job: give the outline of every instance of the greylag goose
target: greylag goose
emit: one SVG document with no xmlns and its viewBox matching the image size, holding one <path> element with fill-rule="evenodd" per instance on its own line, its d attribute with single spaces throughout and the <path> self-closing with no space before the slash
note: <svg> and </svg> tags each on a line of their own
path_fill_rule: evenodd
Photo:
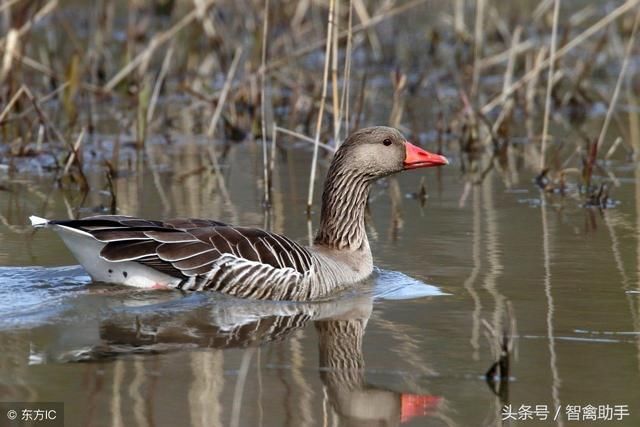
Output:
<svg viewBox="0 0 640 427">
<path fill-rule="evenodd" d="M 212 290 L 243 298 L 300 301 L 308 301 L 326 297 L 335 291 L 362 280 L 371 274 L 373 269 L 372 257 L 365 229 L 364 213 L 371 184 L 378 179 L 404 170 L 449 164 L 444 156 L 430 153 L 408 142 L 397 129 L 379 126 L 359 130 L 351 134 L 338 149 L 330 165 L 323 191 L 320 224 L 313 246 L 304 247 L 283 236 L 259 229 L 229 225 L 218 221 L 198 219 L 150 220 L 118 215 L 100 215 L 77 220 L 48 220 L 34 216 L 30 217 L 33 227 L 52 227 L 94 281 L 148 288 L 172 288 L 197 291 Z"/>
</svg>

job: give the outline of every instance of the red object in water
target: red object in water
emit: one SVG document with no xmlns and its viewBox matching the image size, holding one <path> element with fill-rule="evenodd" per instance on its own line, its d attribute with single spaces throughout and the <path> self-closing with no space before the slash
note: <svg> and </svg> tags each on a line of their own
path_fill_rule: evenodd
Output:
<svg viewBox="0 0 640 427">
<path fill-rule="evenodd" d="M 407 422 L 416 417 L 428 415 L 436 410 L 443 398 L 441 396 L 408 394 L 404 393 L 401 396 L 401 417 L 400 419 L 401 423 Z"/>
</svg>

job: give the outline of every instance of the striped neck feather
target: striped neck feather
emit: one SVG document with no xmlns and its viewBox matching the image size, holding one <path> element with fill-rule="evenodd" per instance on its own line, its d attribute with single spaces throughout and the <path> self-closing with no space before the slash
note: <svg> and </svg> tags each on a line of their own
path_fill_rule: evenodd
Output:
<svg viewBox="0 0 640 427">
<path fill-rule="evenodd" d="M 323 192 L 320 225 L 314 243 L 338 250 L 360 250 L 367 240 L 364 217 L 371 181 L 371 177 L 361 171 L 343 166 L 343 162 L 339 159 L 335 159 L 329 170 Z"/>
</svg>

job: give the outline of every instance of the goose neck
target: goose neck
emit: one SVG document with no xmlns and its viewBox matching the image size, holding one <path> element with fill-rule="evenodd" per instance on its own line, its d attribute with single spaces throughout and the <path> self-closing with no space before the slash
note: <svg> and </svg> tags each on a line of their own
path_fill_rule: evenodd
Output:
<svg viewBox="0 0 640 427">
<path fill-rule="evenodd" d="M 346 168 L 339 164 L 333 164 L 329 171 L 323 192 L 320 225 L 314 243 L 338 250 L 362 250 L 368 248 L 364 217 L 371 181 L 366 175 L 356 170 Z"/>
</svg>

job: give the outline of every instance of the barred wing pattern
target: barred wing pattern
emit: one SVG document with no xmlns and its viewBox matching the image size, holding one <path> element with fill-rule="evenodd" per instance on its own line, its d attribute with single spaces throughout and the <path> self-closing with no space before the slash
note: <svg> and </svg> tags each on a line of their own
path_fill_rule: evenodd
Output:
<svg viewBox="0 0 640 427">
<path fill-rule="evenodd" d="M 196 219 L 180 219 L 164 221 L 150 221 L 127 216 L 105 215 L 91 217 L 80 220 L 58 221 L 53 223 L 85 231 L 106 244 L 99 255 L 104 259 L 113 262 L 134 261 L 181 280 L 176 287 L 185 290 L 213 290 L 244 298 L 281 300 L 305 300 L 313 297 L 309 279 L 314 269 L 314 257 L 307 249 L 283 236 L 258 229 L 232 226 L 216 221 Z"/>
</svg>

